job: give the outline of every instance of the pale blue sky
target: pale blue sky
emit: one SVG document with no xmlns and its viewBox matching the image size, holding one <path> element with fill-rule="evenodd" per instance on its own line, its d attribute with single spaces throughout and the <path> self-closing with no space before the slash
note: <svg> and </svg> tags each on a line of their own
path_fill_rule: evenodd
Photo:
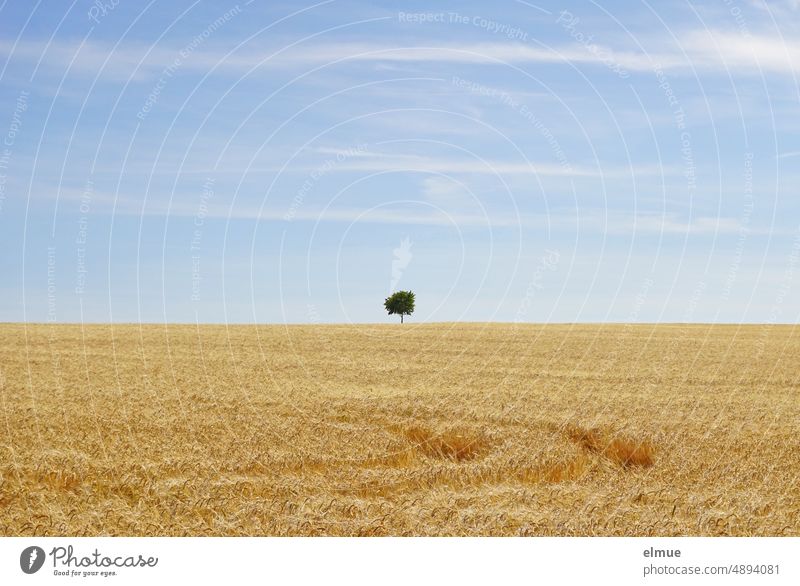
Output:
<svg viewBox="0 0 800 586">
<path fill-rule="evenodd" d="M 0 2 L 0 221 L 1 321 L 234 322 L 392 322 L 381 306 L 391 287 L 416 291 L 418 308 L 411 321 L 501 321 L 794 322 L 800 313 L 800 6 L 797 1 L 629 2 L 353 2 L 120 2 Z"/>
</svg>

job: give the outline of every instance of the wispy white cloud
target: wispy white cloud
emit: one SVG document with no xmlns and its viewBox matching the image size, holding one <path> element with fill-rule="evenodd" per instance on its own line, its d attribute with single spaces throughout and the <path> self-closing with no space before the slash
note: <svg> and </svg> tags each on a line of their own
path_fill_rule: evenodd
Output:
<svg viewBox="0 0 800 586">
<path fill-rule="evenodd" d="M 656 164 L 613 165 L 599 161 L 596 166 L 572 164 L 567 167 L 561 164 L 534 160 L 527 162 L 520 160 L 515 161 L 433 157 L 402 153 L 386 153 L 375 151 L 349 152 L 346 159 L 327 168 L 326 174 L 345 173 L 413 172 L 463 176 L 468 175 L 531 176 L 570 178 L 595 178 L 610 179 L 614 178 L 675 177 L 682 176 L 686 170 L 678 165 Z M 165 164 L 156 169 L 148 168 L 142 170 L 129 167 L 128 172 L 139 171 L 154 175 L 224 175 L 242 176 L 279 173 L 286 174 L 296 173 L 309 174 L 319 170 L 327 161 L 323 159 L 317 162 L 304 162 L 285 167 L 279 164 L 244 166 L 232 164 L 215 167 L 211 164 L 204 166 L 185 166 L 178 169 Z M 330 149 L 329 158 L 336 153 L 338 149 Z M 118 173 L 117 169 L 111 169 L 111 174 Z M 324 155 L 324 148 L 317 153 Z"/>
<path fill-rule="evenodd" d="M 630 166 L 617 166 L 600 163 L 596 166 L 576 165 L 565 166 L 560 164 L 539 161 L 515 162 L 493 160 L 440 158 L 409 153 L 385 152 L 367 149 L 342 149 L 334 147 L 316 147 L 308 151 L 324 155 L 341 156 L 344 160 L 331 167 L 331 172 L 352 171 L 412 171 L 448 174 L 537 175 L 564 177 L 599 177 L 664 176 L 683 175 L 684 169 L 677 166 L 658 164 L 637 164 Z M 430 178 L 426 188 L 441 191 L 446 188 L 451 191 L 456 188 L 455 184 L 444 178 Z M 315 167 L 306 165 L 294 165 L 293 171 L 313 171 Z M 250 170 L 255 171 L 265 170 L 274 171 L 279 168 Z"/>
<path fill-rule="evenodd" d="M 182 68 L 208 70 L 217 65 L 224 65 L 222 72 L 233 69 L 238 72 L 260 65 L 267 67 L 283 67 L 344 61 L 355 62 L 432 62 L 476 64 L 518 63 L 591 63 L 599 60 L 596 55 L 572 46 L 549 49 L 513 43 L 435 44 L 397 47 L 379 43 L 355 42 L 343 42 L 332 44 L 306 44 L 283 49 L 279 47 L 258 49 L 251 47 L 227 56 L 228 51 L 210 45 L 196 50 L 186 58 L 180 59 Z M 0 54 L 17 59 L 41 61 L 46 64 L 64 67 L 71 64 L 72 70 L 97 73 L 103 66 L 106 74 L 124 79 L 155 76 L 180 58 L 181 48 L 162 45 L 152 46 L 139 43 L 128 43 L 112 50 L 113 46 L 91 41 L 83 43 L 57 40 L 51 41 L 23 40 L 14 45 L 9 41 L 0 41 Z M 647 55 L 636 53 L 614 52 L 614 57 L 623 62 L 630 70 L 652 70 L 652 62 Z M 661 66 L 667 67 L 678 64 L 664 58 Z"/>
<path fill-rule="evenodd" d="M 603 59 L 583 49 L 571 45 L 549 48 L 513 43 L 437 44 L 396 47 L 370 43 L 343 43 L 341 44 L 303 47 L 286 56 L 287 60 L 303 62 L 315 62 L 345 59 L 355 61 L 404 62 L 438 62 L 471 64 L 526 63 L 602 63 Z M 619 51 L 612 54 L 619 61 L 624 61 L 631 70 L 652 70 L 653 65 L 648 56 L 640 53 Z"/>
<path fill-rule="evenodd" d="M 462 201 L 471 197 L 469 191 L 462 185 L 450 179 L 437 176 L 425 177 L 421 183 L 421 191 L 424 197 L 430 201 L 437 203 L 449 203 L 458 201 Z"/>
<path fill-rule="evenodd" d="M 294 223 L 393 225 L 402 226 L 437 226 L 446 228 L 504 230 L 541 230 L 546 227 L 563 236 L 584 235 L 630 237 L 634 235 L 645 236 L 684 237 L 691 236 L 717 237 L 740 235 L 743 228 L 752 236 L 796 234 L 796 231 L 777 226 L 742 225 L 739 218 L 721 215 L 690 214 L 647 209 L 636 211 L 586 206 L 573 210 L 555 210 L 548 214 L 528 211 L 513 212 L 476 206 L 475 201 L 466 197 L 434 202 L 438 209 L 426 205 L 427 198 L 421 197 L 419 206 L 380 206 L 336 205 L 330 206 L 302 205 L 293 210 L 290 222 L 286 220 L 289 205 L 272 196 L 263 206 L 241 199 L 234 204 L 207 202 L 203 210 L 204 217 L 213 220 L 272 222 L 288 227 Z M 92 195 L 92 212 L 100 215 L 109 214 L 113 208 L 117 216 L 186 218 L 193 220 L 197 217 L 199 203 L 177 195 L 172 202 L 151 195 L 145 203 L 144 196 L 94 191 Z M 59 192 L 63 203 L 80 201 L 84 191 L 64 188 L 57 190 L 40 189 L 39 193 L 52 200 Z M 65 211 L 70 205 L 62 205 Z"/>
<path fill-rule="evenodd" d="M 232 72 L 237 74 L 254 67 L 285 67 L 312 66 L 335 62 L 409 63 L 518 64 L 533 63 L 606 65 L 609 59 L 629 71 L 650 72 L 656 65 L 662 69 L 689 72 L 693 69 L 708 71 L 727 67 L 732 74 L 754 73 L 760 70 L 785 73 L 795 72 L 800 59 L 800 43 L 796 39 L 764 34 L 744 35 L 740 33 L 715 30 L 682 31 L 680 45 L 663 42 L 658 51 L 646 52 L 602 46 L 593 52 L 573 43 L 547 47 L 518 43 L 421 43 L 411 46 L 393 46 L 377 42 L 349 42 L 299 45 L 290 47 L 256 48 L 249 46 L 228 56 L 229 49 L 209 43 L 195 50 L 185 58 L 181 58 L 181 47 L 127 43 L 112 51 L 112 45 L 92 42 L 22 40 L 15 45 L 9 41 L 0 41 L 0 55 L 65 68 L 69 65 L 74 72 L 97 73 L 102 69 L 104 75 L 117 79 L 140 79 L 158 76 L 178 58 L 182 69 L 207 71 L 219 64 L 219 73 Z"/>
<path fill-rule="evenodd" d="M 22 61 L 62 70 L 69 68 L 74 74 L 97 75 L 115 80 L 144 80 L 156 76 L 174 61 L 179 54 L 179 48 L 172 50 L 138 44 L 127 44 L 112 51 L 113 45 L 89 41 L 84 43 L 60 40 L 41 41 L 29 39 L 13 43 L 7 40 L 0 40 L 0 54 L 11 61 Z"/>
<path fill-rule="evenodd" d="M 740 231 L 740 222 L 736 219 L 732 218 L 704 216 L 686 220 L 671 214 L 663 215 L 647 213 L 638 215 L 627 215 L 615 218 L 610 227 L 610 231 L 627 233 L 634 229 L 638 232 L 663 232 L 667 234 L 694 234 L 735 233 Z"/>
<path fill-rule="evenodd" d="M 565 233 L 621 235 L 644 234 L 670 236 L 739 234 L 742 226 L 738 219 L 724 216 L 698 216 L 686 218 L 678 214 L 649 211 L 630 212 L 622 210 L 605 210 L 601 208 L 581 208 L 577 212 L 531 213 L 516 213 L 499 211 L 467 212 L 467 207 L 460 205 L 443 206 L 439 211 L 432 208 L 417 210 L 407 207 L 350 207 L 338 206 L 320 207 L 305 205 L 294 210 L 290 222 L 286 220 L 288 207 L 270 203 L 262 207 L 243 202 L 233 205 L 209 203 L 203 210 L 204 217 L 209 219 L 242 220 L 284 223 L 287 227 L 293 222 L 350 223 L 404 225 L 421 225 L 466 228 L 505 229 L 540 229 L 547 226 Z M 110 211 L 112 203 L 117 214 L 131 216 L 163 216 L 193 218 L 198 214 L 198 204 L 180 200 L 169 202 L 151 199 L 144 205 L 143 199 L 127 195 L 116 196 L 102 193 L 93 193 L 93 204 L 97 204 L 96 212 Z M 79 200 L 80 190 L 62 190 L 61 197 L 67 200 Z M 748 230 L 750 234 L 768 233 L 750 226 Z M 774 235 L 780 232 L 776 229 L 768 231 Z"/>
<path fill-rule="evenodd" d="M 779 15 L 792 12 L 790 11 L 800 10 L 800 0 L 747 0 L 747 4 L 773 14 L 777 14 Z"/>
<path fill-rule="evenodd" d="M 577 165 L 566 166 L 556 163 L 548 163 L 539 161 L 523 162 L 493 161 L 484 161 L 468 159 L 452 159 L 428 157 L 417 155 L 388 153 L 377 156 L 375 152 L 358 153 L 336 167 L 340 171 L 378 171 L 405 170 L 449 174 L 517 174 L 568 177 L 611 177 L 656 176 L 682 174 L 683 170 L 677 167 L 656 164 L 648 165 L 619 166 L 603 165 L 597 167 Z"/>
<path fill-rule="evenodd" d="M 740 222 L 733 218 L 707 216 L 684 219 L 675 214 L 661 214 L 646 212 L 634 214 L 628 212 L 587 210 L 576 215 L 572 214 L 519 214 L 492 212 L 486 214 L 455 211 L 414 211 L 403 209 L 324 208 L 309 208 L 298 210 L 291 221 L 408 225 L 424 225 L 465 228 L 505 229 L 511 228 L 538 229 L 548 226 L 559 229 L 560 234 L 568 233 L 621 235 L 644 234 L 672 236 L 736 234 L 740 232 Z M 265 208 L 261 211 L 243 208 L 231 210 L 220 208 L 218 217 L 264 221 L 283 221 L 286 210 Z M 180 209 L 174 208 L 171 213 L 179 215 Z M 215 210 L 209 210 L 210 215 L 214 218 Z"/>
<path fill-rule="evenodd" d="M 781 153 L 776 157 L 780 159 L 786 158 L 790 158 L 800 156 L 800 151 L 786 151 L 788 152 Z"/>
<path fill-rule="evenodd" d="M 681 46 L 689 55 L 694 66 L 701 69 L 717 67 L 723 67 L 733 75 L 745 72 L 773 72 L 795 74 L 800 73 L 800 43 L 794 38 L 782 38 L 777 35 L 745 35 L 740 33 L 714 30 L 696 31 L 684 35 Z"/>
</svg>

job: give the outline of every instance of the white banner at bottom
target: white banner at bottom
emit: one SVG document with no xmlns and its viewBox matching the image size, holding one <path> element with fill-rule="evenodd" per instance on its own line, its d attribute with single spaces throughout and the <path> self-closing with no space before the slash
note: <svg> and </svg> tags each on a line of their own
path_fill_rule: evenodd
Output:
<svg viewBox="0 0 800 586">
<path fill-rule="evenodd" d="M 560 583 L 623 584 L 762 584 L 769 585 L 800 584 L 800 538 L 106 538 L 6 538 L 0 538 L 0 584 L 51 584 L 100 585 L 209 583 L 308 584 L 386 585 L 433 584 L 556 584 Z"/>
</svg>

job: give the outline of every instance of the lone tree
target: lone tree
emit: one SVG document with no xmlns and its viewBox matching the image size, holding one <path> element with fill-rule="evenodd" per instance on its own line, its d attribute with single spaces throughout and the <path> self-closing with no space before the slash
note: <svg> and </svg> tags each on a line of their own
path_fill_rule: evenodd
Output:
<svg viewBox="0 0 800 586">
<path fill-rule="evenodd" d="M 395 314 L 399 314 L 401 318 L 401 323 L 403 323 L 403 315 L 409 315 L 414 311 L 415 295 L 412 291 L 397 291 L 385 299 L 384 305 L 389 315 Z"/>
</svg>

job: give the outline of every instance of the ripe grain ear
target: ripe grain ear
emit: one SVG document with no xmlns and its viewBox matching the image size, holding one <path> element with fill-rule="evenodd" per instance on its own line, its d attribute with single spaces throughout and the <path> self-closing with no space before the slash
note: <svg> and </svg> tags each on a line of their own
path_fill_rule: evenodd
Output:
<svg viewBox="0 0 800 586">
<path fill-rule="evenodd" d="M 649 440 L 638 440 L 623 437 L 621 438 L 613 438 L 603 451 L 603 455 L 612 461 L 624 467 L 649 467 L 653 465 L 655 461 L 654 457 L 655 451 L 654 447 Z"/>
<path fill-rule="evenodd" d="M 566 431 L 567 435 L 588 451 L 599 454 L 616 464 L 626 467 L 651 467 L 655 462 L 655 448 L 651 441 L 647 439 L 640 440 L 625 436 L 615 435 L 597 428 L 586 429 L 579 426 L 570 426 Z"/>
<path fill-rule="evenodd" d="M 416 448 L 426 455 L 437 458 L 447 459 L 455 461 L 464 461 L 473 459 L 489 451 L 490 446 L 488 440 L 484 437 L 479 435 L 451 430 L 441 433 L 437 433 L 423 427 L 412 427 L 407 430 L 405 434 L 408 440 L 413 443 Z"/>
</svg>

